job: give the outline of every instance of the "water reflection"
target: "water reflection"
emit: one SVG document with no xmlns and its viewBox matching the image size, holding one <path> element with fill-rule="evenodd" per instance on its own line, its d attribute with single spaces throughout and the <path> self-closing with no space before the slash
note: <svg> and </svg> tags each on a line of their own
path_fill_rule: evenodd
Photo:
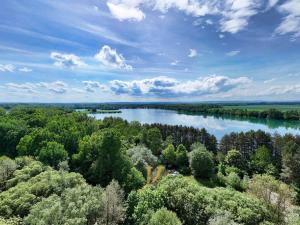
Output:
<svg viewBox="0 0 300 225">
<path fill-rule="evenodd" d="M 272 120 L 249 118 L 244 118 L 225 116 L 217 116 L 194 114 L 178 113 L 175 111 L 155 109 L 122 109 L 122 113 L 114 114 L 90 114 L 98 119 L 102 119 L 111 116 L 116 117 L 120 117 L 129 121 L 138 121 L 142 123 L 160 123 L 164 124 L 175 125 L 192 126 L 198 128 L 203 128 L 207 129 L 209 133 L 214 134 L 219 140 L 224 135 L 231 132 L 237 132 L 253 130 L 258 130 L 258 129 L 266 131 L 266 132 L 284 134 L 289 133 L 296 134 L 300 134 L 300 121 L 286 121 Z"/>
</svg>

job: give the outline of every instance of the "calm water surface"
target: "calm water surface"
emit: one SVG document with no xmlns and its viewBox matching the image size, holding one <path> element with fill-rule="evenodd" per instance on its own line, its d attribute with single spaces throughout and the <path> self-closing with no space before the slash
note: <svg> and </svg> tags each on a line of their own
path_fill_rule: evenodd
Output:
<svg viewBox="0 0 300 225">
<path fill-rule="evenodd" d="M 214 134 L 219 141 L 225 134 L 232 132 L 237 132 L 253 130 L 261 130 L 272 133 L 276 132 L 280 134 L 284 134 L 289 133 L 296 134 L 300 135 L 300 122 L 296 121 L 293 122 L 289 121 L 267 120 L 265 119 L 251 119 L 229 118 L 224 118 L 220 117 L 190 114 L 184 114 L 169 110 L 153 109 L 121 109 L 122 113 L 104 114 L 89 114 L 97 119 L 102 119 L 106 117 L 120 117 L 130 122 L 133 121 L 138 121 L 143 124 L 144 123 L 159 123 L 171 125 L 176 125 L 191 126 L 197 128 L 205 128 L 210 134 Z"/>
</svg>

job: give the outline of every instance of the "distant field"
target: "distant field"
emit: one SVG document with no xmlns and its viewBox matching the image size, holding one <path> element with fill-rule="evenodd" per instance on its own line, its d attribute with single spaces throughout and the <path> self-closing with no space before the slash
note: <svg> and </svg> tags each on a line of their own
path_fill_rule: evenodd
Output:
<svg viewBox="0 0 300 225">
<path fill-rule="evenodd" d="M 252 111 L 264 111 L 270 109 L 275 109 L 285 112 L 283 111 L 294 110 L 300 110 L 300 104 L 298 105 L 244 105 L 228 106 L 224 106 L 225 109 L 246 109 Z"/>
</svg>

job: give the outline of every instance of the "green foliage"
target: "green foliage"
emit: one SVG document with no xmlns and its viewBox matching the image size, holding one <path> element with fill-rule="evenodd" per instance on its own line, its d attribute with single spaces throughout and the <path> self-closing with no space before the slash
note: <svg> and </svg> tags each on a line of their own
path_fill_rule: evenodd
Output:
<svg viewBox="0 0 300 225">
<path fill-rule="evenodd" d="M 1 191 L 5 188 L 7 180 L 12 176 L 14 172 L 17 168 L 17 163 L 16 165 L 15 161 L 14 161 L 7 157 L 4 156 L 0 157 L 0 191 Z"/>
<path fill-rule="evenodd" d="M 177 146 L 176 153 L 176 165 L 180 173 L 184 174 L 188 174 L 190 171 L 189 166 L 189 162 L 188 153 L 184 145 L 181 144 Z"/>
<path fill-rule="evenodd" d="M 28 132 L 28 127 L 24 121 L 19 119 L 19 120 L 14 118 L 10 118 L 6 116 L 0 116 L 0 156 L 5 155 L 10 157 L 14 157 L 17 155 L 16 148 L 17 144 L 18 144 L 20 139 Z"/>
<path fill-rule="evenodd" d="M 213 216 L 213 217 L 209 219 L 208 224 L 209 225 L 238 225 L 238 223 L 237 223 L 232 219 L 233 217 L 231 214 L 225 211 L 226 212 L 223 212 Z"/>
<path fill-rule="evenodd" d="M 244 161 L 242 157 L 242 154 L 238 151 L 234 149 L 232 150 L 230 150 L 227 154 L 225 158 L 225 164 L 229 166 L 237 168 L 242 170 L 243 168 L 244 170 Z"/>
<path fill-rule="evenodd" d="M 65 151 L 64 146 L 56 142 L 47 142 L 45 146 L 45 147 L 42 148 L 39 153 L 38 158 L 40 161 L 46 164 L 56 168 L 59 164 L 61 162 L 67 159 L 68 153 Z"/>
<path fill-rule="evenodd" d="M 226 184 L 231 187 L 237 190 L 241 190 L 242 189 L 241 186 L 241 180 L 238 174 L 234 172 L 231 172 L 226 178 Z"/>
<path fill-rule="evenodd" d="M 0 194 L 0 216 L 4 216 L 6 217 L 13 216 L 17 216 L 17 215 L 22 217 L 27 215 L 30 209 L 33 205 L 41 200 L 41 198 L 50 196 L 52 194 L 61 194 L 67 187 L 76 187 L 74 186 L 85 183 L 81 175 L 74 173 L 68 173 L 56 171 L 49 168 L 48 170 L 41 173 L 29 179 L 25 182 L 21 182 L 9 189 L 1 193 Z"/>
<path fill-rule="evenodd" d="M 73 156 L 73 166 L 77 168 L 79 172 L 83 174 L 87 180 L 95 184 L 100 184 L 101 186 L 105 186 L 109 184 L 111 180 L 116 179 L 124 187 L 125 191 L 130 191 L 132 187 L 138 188 L 142 186 L 144 182 L 142 182 L 142 175 L 136 170 L 131 169 L 133 166 L 128 156 L 121 149 L 121 141 L 119 135 L 115 131 L 109 130 L 105 130 L 105 131 L 94 134 L 90 136 L 86 136 L 79 144 L 79 152 Z M 126 181 L 131 181 L 127 184 Z"/>
<path fill-rule="evenodd" d="M 194 148 L 192 152 L 190 154 L 189 159 L 190 163 L 190 167 L 194 176 L 197 178 L 211 178 L 214 172 L 214 164 L 212 154 L 206 150 L 206 149 L 202 144 L 201 146 Z"/>
<path fill-rule="evenodd" d="M 38 161 L 30 161 L 30 162 L 22 167 L 17 169 L 13 174 L 12 178 L 6 181 L 6 188 L 10 188 L 16 185 L 21 182 L 25 182 L 29 180 L 31 178 L 47 170 L 48 168 L 40 162 Z"/>
<path fill-rule="evenodd" d="M 58 138 L 56 134 L 52 133 L 48 130 L 43 128 L 38 128 L 36 129 L 35 129 L 29 134 L 22 137 L 17 147 L 18 154 L 21 156 L 38 156 L 40 151 L 47 143 L 48 142 L 57 140 Z"/>
<path fill-rule="evenodd" d="M 123 191 L 119 185 L 114 179 L 106 188 L 104 192 L 102 197 L 103 207 L 101 214 L 101 216 L 98 221 L 102 224 L 109 225 L 116 225 L 123 221 L 125 216 L 126 207 L 124 201 L 124 196 Z"/>
<path fill-rule="evenodd" d="M 299 177 L 300 171 L 300 145 L 293 141 L 291 141 L 285 144 L 283 151 L 283 164 L 284 170 L 282 176 L 284 180 L 290 183 L 294 183 L 296 186 L 300 187 L 300 175 Z"/>
<path fill-rule="evenodd" d="M 61 195 L 54 194 L 44 199 L 36 204 L 32 207 L 28 216 L 24 220 L 25 224 L 38 225 L 42 224 L 45 225 L 50 225 L 69 224 L 76 225 L 97 224 L 116 225 L 123 221 L 125 209 L 124 196 L 122 190 L 116 181 L 112 181 L 104 190 L 102 188 L 90 186 L 86 184 L 82 184 L 72 188 L 68 188 L 63 191 Z"/>
<path fill-rule="evenodd" d="M 127 211 L 132 213 L 129 217 L 131 220 L 131 224 L 140 224 L 149 210 L 155 211 L 163 207 L 175 212 L 180 220 L 185 222 L 183 223 L 187 225 L 192 225 L 196 224 L 203 225 L 207 224 L 209 219 L 221 212 L 228 211 L 232 216 L 232 220 L 247 225 L 256 225 L 265 220 L 268 221 L 271 215 L 270 211 L 265 206 L 262 202 L 243 193 L 223 188 L 208 188 L 200 186 L 197 182 L 189 178 L 185 178 L 181 176 L 167 176 L 160 181 L 155 188 L 151 187 L 147 187 L 136 192 L 130 193 L 129 201 L 130 210 Z"/>
<path fill-rule="evenodd" d="M 8 219 L 7 219 L 0 217 L 0 225 L 22 225 L 23 223 L 22 219 L 18 217 L 12 217 Z"/>
<path fill-rule="evenodd" d="M 273 218 L 277 223 L 281 223 L 284 219 L 286 210 L 291 203 L 293 198 L 294 194 L 289 186 L 269 175 L 255 175 L 251 180 L 248 188 L 248 192 L 260 199 L 263 200 L 274 213 Z"/>
<path fill-rule="evenodd" d="M 145 139 L 146 138 L 145 142 L 147 146 L 148 147 L 150 148 L 154 155 L 159 155 L 161 153 L 162 139 L 161 133 L 159 129 L 157 128 L 152 128 L 147 131 L 146 135 Z"/>
<path fill-rule="evenodd" d="M 127 152 L 131 160 L 135 167 L 141 171 L 141 172 L 145 173 L 145 168 L 146 166 L 150 166 L 154 167 L 156 166 L 158 162 L 158 158 L 157 157 L 153 155 L 152 151 L 146 147 L 142 145 L 137 145 L 127 150 Z"/>
<path fill-rule="evenodd" d="M 169 144 L 162 152 L 162 156 L 164 161 L 169 168 L 171 168 L 175 166 L 176 162 L 176 154 L 174 146 L 171 144 Z"/>
<path fill-rule="evenodd" d="M 176 213 L 170 211 L 165 208 L 162 208 L 158 210 L 151 216 L 149 223 L 148 221 L 148 225 L 182 225 L 181 221 L 180 221 L 176 215 Z"/>
<path fill-rule="evenodd" d="M 94 224 L 102 217 L 102 213 L 104 205 L 102 201 L 103 193 L 102 188 L 89 186 L 85 184 L 79 185 L 73 188 L 69 188 L 64 191 L 61 196 L 54 194 L 49 197 L 44 199 L 36 204 L 32 207 L 28 216 L 24 220 L 25 224 L 38 225 L 42 224 L 45 225 L 68 224 L 77 225 Z"/>
<path fill-rule="evenodd" d="M 265 173 L 272 173 L 272 171 L 270 171 L 270 169 L 272 165 L 272 158 L 269 150 L 265 146 L 261 146 L 263 147 L 258 148 L 252 158 L 251 162 L 251 166 L 254 173 L 260 173 L 258 174 Z"/>
</svg>

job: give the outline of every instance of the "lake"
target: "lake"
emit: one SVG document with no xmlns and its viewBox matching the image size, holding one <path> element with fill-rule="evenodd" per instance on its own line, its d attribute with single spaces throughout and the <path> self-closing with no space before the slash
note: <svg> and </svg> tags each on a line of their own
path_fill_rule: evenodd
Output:
<svg viewBox="0 0 300 225">
<path fill-rule="evenodd" d="M 121 109 L 122 113 L 104 113 L 89 114 L 97 119 L 102 119 L 106 117 L 119 117 L 124 119 L 130 122 L 133 121 L 138 121 L 143 124 L 146 123 L 150 124 L 153 123 L 158 123 L 172 125 L 176 125 L 191 126 L 197 128 L 205 128 L 210 134 L 214 134 L 219 141 L 225 134 L 232 132 L 237 132 L 253 130 L 262 130 L 270 133 L 274 133 L 276 132 L 282 135 L 287 133 L 296 134 L 300 135 L 300 121 L 283 121 L 262 119 L 248 118 L 247 119 L 226 117 L 209 116 L 197 114 L 189 114 L 179 113 L 175 111 L 170 110 L 152 109 Z"/>
</svg>

